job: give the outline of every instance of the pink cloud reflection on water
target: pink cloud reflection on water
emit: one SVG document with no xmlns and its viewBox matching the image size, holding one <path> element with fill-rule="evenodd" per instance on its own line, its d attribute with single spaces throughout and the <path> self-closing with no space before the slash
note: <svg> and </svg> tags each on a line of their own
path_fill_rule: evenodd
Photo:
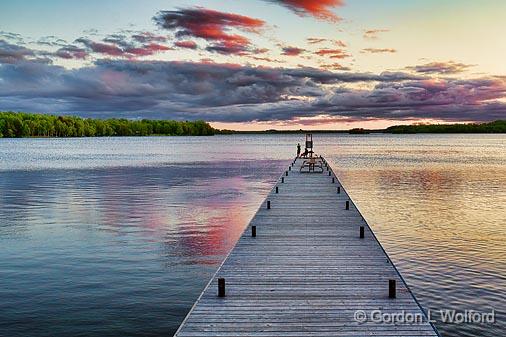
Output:
<svg viewBox="0 0 506 337">
<path fill-rule="evenodd" d="M 97 211 L 100 218 L 99 225 L 100 230 L 110 233 L 119 238 L 134 235 L 142 237 L 145 242 L 158 242 L 163 244 L 165 253 L 170 257 L 180 257 L 178 264 L 218 265 L 234 245 L 270 188 L 274 179 L 264 175 L 269 174 L 269 164 L 266 171 L 260 169 L 255 179 L 248 179 L 251 172 L 240 164 L 229 163 L 229 171 L 225 172 L 226 166 L 207 167 L 209 176 L 201 179 L 197 170 L 185 167 L 174 177 L 167 177 L 168 171 L 150 168 L 150 172 L 125 173 L 121 170 L 102 177 L 97 185 L 92 188 L 95 202 L 93 208 Z M 78 197 L 90 200 L 90 193 Z M 178 171 L 171 167 L 171 175 Z M 136 180 L 138 174 L 142 175 L 142 179 Z M 78 212 L 88 212 L 83 208 Z"/>
<path fill-rule="evenodd" d="M 225 179 L 216 179 L 204 184 L 201 188 L 205 189 L 208 193 L 206 197 L 197 197 L 189 200 L 185 207 L 176 210 L 178 227 L 175 231 L 179 234 L 176 240 L 176 252 L 190 259 L 190 263 L 194 263 L 214 265 L 220 263 L 223 258 L 232 248 L 256 210 L 263 197 L 258 193 L 250 193 L 251 188 L 261 188 L 266 194 L 270 187 L 262 183 L 258 186 L 247 186 L 253 184 L 242 177 L 237 176 Z"/>
</svg>

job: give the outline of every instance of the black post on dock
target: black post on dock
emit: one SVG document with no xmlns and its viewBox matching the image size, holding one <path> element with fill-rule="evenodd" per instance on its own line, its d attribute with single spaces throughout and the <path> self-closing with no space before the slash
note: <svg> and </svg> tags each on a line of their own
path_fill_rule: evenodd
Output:
<svg viewBox="0 0 506 337">
<path fill-rule="evenodd" d="M 389 298 L 396 298 L 396 280 L 394 279 L 390 279 L 389 282 Z"/>
<path fill-rule="evenodd" d="M 251 233 L 252 237 L 256 237 L 256 226 L 253 225 L 251 228 Z"/>
<path fill-rule="evenodd" d="M 275 191 L 276 194 L 279 193 L 279 189 L 278 186 L 276 186 Z"/>
<path fill-rule="evenodd" d="M 336 178 L 332 177 L 332 183 L 335 183 L 335 179 Z"/>
<path fill-rule="evenodd" d="M 267 200 L 267 209 L 271 209 L 271 205 L 270 200 Z"/>
<path fill-rule="evenodd" d="M 281 183 L 284 183 L 284 177 L 281 177 Z"/>
<path fill-rule="evenodd" d="M 360 238 L 363 239 L 364 237 L 364 226 L 360 226 Z"/>
<path fill-rule="evenodd" d="M 349 205 L 350 205 L 348 200 L 346 201 L 346 205 L 345 209 L 348 210 L 349 210 Z"/>
<path fill-rule="evenodd" d="M 285 176 L 288 176 L 288 171 L 285 171 Z"/>
<path fill-rule="evenodd" d="M 218 278 L 218 297 L 225 297 L 225 278 Z"/>
<path fill-rule="evenodd" d="M 339 185 L 337 188 L 337 194 L 340 194 L 341 192 L 341 188 Z"/>
</svg>

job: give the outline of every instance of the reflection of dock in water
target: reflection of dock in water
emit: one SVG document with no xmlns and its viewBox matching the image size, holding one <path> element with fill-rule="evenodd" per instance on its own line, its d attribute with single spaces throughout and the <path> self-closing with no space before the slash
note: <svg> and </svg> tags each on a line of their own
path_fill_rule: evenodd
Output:
<svg viewBox="0 0 506 337">
<path fill-rule="evenodd" d="M 261 206 L 234 248 L 217 271 L 181 325 L 175 336 L 214 336 L 259 336 L 268 337 L 291 336 L 439 336 L 433 326 L 428 322 L 422 309 L 364 219 L 326 162 L 317 158 L 317 164 L 322 163 L 323 173 L 301 174 L 300 169 L 304 159 L 297 159 L 281 177 Z M 388 314 L 404 315 L 396 318 L 398 323 L 393 324 L 387 320 L 393 316 Z M 382 322 L 377 320 L 380 313 L 386 315 Z M 399 322 L 403 318 L 409 321 L 412 316 L 416 322 Z"/>
</svg>

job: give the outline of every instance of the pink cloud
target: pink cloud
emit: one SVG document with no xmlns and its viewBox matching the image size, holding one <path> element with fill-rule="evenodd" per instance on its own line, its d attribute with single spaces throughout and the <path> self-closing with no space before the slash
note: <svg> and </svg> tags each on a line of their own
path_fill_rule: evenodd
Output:
<svg viewBox="0 0 506 337">
<path fill-rule="evenodd" d="M 61 48 L 56 51 L 55 54 L 58 57 L 65 59 L 83 59 L 87 58 L 89 54 L 88 53 L 85 49 L 74 46 L 69 45 Z"/>
<path fill-rule="evenodd" d="M 176 32 L 176 37 L 185 37 L 189 36 L 203 39 L 212 43 L 207 50 L 225 54 L 240 54 L 245 53 L 251 44 L 250 40 L 244 36 L 238 34 L 228 33 L 231 28 L 251 33 L 258 33 L 260 28 L 265 25 L 265 21 L 246 16 L 218 11 L 198 7 L 171 11 L 162 11 L 153 19 L 162 27 Z"/>
<path fill-rule="evenodd" d="M 125 54 L 129 54 L 137 56 L 148 56 L 163 51 L 167 51 L 173 49 L 167 46 L 154 43 L 150 43 L 141 47 L 128 48 L 124 50 Z"/>
<path fill-rule="evenodd" d="M 339 49 L 321 49 L 317 51 L 314 53 L 320 56 L 326 56 L 330 58 L 339 59 L 350 57 L 350 56 L 345 50 Z"/>
<path fill-rule="evenodd" d="M 80 38 L 75 41 L 81 43 L 91 52 L 110 56 L 131 58 L 141 56 L 149 56 L 161 52 L 170 50 L 173 48 L 157 43 L 154 42 L 141 45 L 132 44 L 122 40 L 118 40 L 113 42 L 107 43 L 97 42 L 84 38 Z"/>
<path fill-rule="evenodd" d="M 304 16 L 309 15 L 319 19 L 334 22 L 341 20 L 338 16 L 331 12 L 332 8 L 338 7 L 343 5 L 345 1 L 339 0 L 269 0 L 272 2 L 276 2 L 281 4 L 290 9 L 300 16 Z"/>
<path fill-rule="evenodd" d="M 192 49 L 197 49 L 197 45 L 194 41 L 188 40 L 184 40 L 186 41 L 177 41 L 173 44 L 176 46 L 181 48 Z"/>
<path fill-rule="evenodd" d="M 304 52 L 306 50 L 304 49 L 303 49 L 295 47 L 286 47 L 282 48 L 282 54 L 288 56 L 297 56 Z"/>
</svg>

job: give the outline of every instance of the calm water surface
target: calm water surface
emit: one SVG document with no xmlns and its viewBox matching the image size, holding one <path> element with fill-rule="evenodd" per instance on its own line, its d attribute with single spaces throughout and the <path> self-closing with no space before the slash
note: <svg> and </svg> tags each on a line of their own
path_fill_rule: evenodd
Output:
<svg viewBox="0 0 506 337">
<path fill-rule="evenodd" d="M 234 136 L 196 138 L 180 137 L 69 139 L 0 139 L 0 336 L 171 336 L 223 258 L 233 245 L 280 173 L 293 156 L 295 144 L 304 140 L 296 135 Z M 506 329 L 506 140 L 506 135 L 315 135 L 316 151 L 326 156 L 420 301 L 424 308 L 495 311 L 497 322 L 493 324 L 436 324 L 443 336 L 503 336 Z"/>
</svg>

